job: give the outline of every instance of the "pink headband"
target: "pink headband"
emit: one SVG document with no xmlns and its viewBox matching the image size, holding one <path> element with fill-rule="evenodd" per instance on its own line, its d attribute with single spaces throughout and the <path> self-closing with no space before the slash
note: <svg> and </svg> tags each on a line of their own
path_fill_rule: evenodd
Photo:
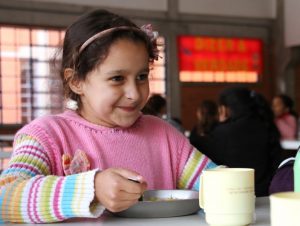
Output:
<svg viewBox="0 0 300 226">
<path fill-rule="evenodd" d="M 140 29 L 138 28 L 126 26 L 115 27 L 104 30 L 97 33 L 85 41 L 81 46 L 79 50 L 79 54 L 89 45 L 95 40 L 100 37 L 115 30 L 134 30 L 141 31 L 145 32 L 152 42 L 156 40 L 158 36 L 158 32 L 152 30 L 152 25 L 150 24 L 146 24 L 148 25 L 143 25 Z"/>
</svg>

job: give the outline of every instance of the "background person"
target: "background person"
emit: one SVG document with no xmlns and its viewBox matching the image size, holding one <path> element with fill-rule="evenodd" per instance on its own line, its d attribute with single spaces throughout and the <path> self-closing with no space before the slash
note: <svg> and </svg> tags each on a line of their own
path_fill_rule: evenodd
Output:
<svg viewBox="0 0 300 226">
<path fill-rule="evenodd" d="M 294 109 L 293 110 L 294 104 L 294 102 L 289 96 L 282 94 L 279 95 L 275 96 L 272 101 L 272 107 L 275 117 L 275 122 L 278 129 L 281 135 L 281 139 L 288 139 L 290 140 L 297 139 L 298 129 L 298 115 Z"/>
<path fill-rule="evenodd" d="M 218 124 L 218 107 L 216 103 L 214 101 L 210 100 L 203 100 L 199 105 L 196 112 L 197 118 L 197 123 L 192 130 L 190 134 L 189 139 L 192 145 L 196 147 L 199 150 L 203 149 L 202 148 L 202 144 L 205 143 L 205 139 L 209 136 L 211 132 Z"/>
<path fill-rule="evenodd" d="M 203 146 L 201 151 L 218 164 L 230 167 L 234 167 L 251 168 L 255 169 L 255 190 L 256 196 L 264 196 L 268 195 L 268 189 L 273 175 L 277 168 L 282 157 L 281 155 L 280 136 L 278 131 L 274 123 L 274 119 L 271 108 L 265 99 L 259 94 L 244 87 L 233 87 L 223 90 L 219 97 L 219 117 L 221 122 L 211 133 L 208 140 Z"/>
<path fill-rule="evenodd" d="M 153 115 L 158 117 L 164 119 L 181 132 L 184 133 L 184 129 L 181 124 L 181 122 L 179 119 L 175 118 L 171 118 L 167 117 L 167 102 L 165 98 L 159 94 L 152 94 L 152 96 L 150 96 L 146 104 L 142 110 L 143 113 L 147 115 Z"/>
</svg>

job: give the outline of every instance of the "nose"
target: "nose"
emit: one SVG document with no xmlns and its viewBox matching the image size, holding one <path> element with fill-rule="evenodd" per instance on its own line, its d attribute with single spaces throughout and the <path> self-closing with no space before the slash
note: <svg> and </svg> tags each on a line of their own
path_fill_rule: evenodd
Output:
<svg viewBox="0 0 300 226">
<path fill-rule="evenodd" d="M 125 94 L 126 98 L 127 98 L 134 101 L 138 100 L 140 97 L 140 93 L 139 86 L 134 82 L 129 84 L 126 87 Z"/>
</svg>

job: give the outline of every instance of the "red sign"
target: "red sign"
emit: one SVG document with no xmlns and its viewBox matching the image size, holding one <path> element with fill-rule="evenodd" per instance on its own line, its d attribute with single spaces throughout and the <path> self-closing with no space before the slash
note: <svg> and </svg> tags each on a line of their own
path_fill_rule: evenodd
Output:
<svg viewBox="0 0 300 226">
<path fill-rule="evenodd" d="M 258 75 L 262 73 L 263 69 L 262 52 L 262 41 L 258 39 L 228 38 L 224 38 L 188 36 L 178 36 L 179 62 L 179 70 L 193 72 L 199 71 L 224 72 L 234 72 L 238 71 L 249 72 L 256 72 Z"/>
</svg>

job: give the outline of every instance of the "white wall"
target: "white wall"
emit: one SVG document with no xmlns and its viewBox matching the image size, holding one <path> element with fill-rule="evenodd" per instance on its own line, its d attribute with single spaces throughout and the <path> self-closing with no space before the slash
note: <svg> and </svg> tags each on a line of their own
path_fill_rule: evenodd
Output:
<svg viewBox="0 0 300 226">
<path fill-rule="evenodd" d="M 178 0 L 178 11 L 182 13 L 188 13 L 205 15 L 220 16 L 226 16 L 254 18 L 272 18 L 272 19 L 276 17 L 276 0 Z M 45 2 L 49 2 L 66 3 L 79 5 L 107 7 L 117 8 L 132 9 L 137 9 L 157 11 L 168 11 L 168 0 L 34 0 L 32 1 Z"/>
<path fill-rule="evenodd" d="M 233 16 L 253 18 L 276 18 L 276 0 L 179 0 L 179 11 L 185 13 L 192 13 L 208 15 L 219 16 Z"/>
<path fill-rule="evenodd" d="M 300 21 L 300 1 L 298 0 L 285 0 L 284 3 L 284 30 L 285 46 L 288 47 L 299 45 L 300 45 L 300 25 L 299 27 Z"/>
<path fill-rule="evenodd" d="M 72 4 L 78 5 L 95 6 L 104 7 L 121 8 L 119 7 L 126 9 L 135 9 L 139 10 L 140 9 L 158 11 L 167 11 L 168 8 L 167 4 L 167 0 L 34 0 L 32 1 L 43 2 L 52 2 Z"/>
</svg>

